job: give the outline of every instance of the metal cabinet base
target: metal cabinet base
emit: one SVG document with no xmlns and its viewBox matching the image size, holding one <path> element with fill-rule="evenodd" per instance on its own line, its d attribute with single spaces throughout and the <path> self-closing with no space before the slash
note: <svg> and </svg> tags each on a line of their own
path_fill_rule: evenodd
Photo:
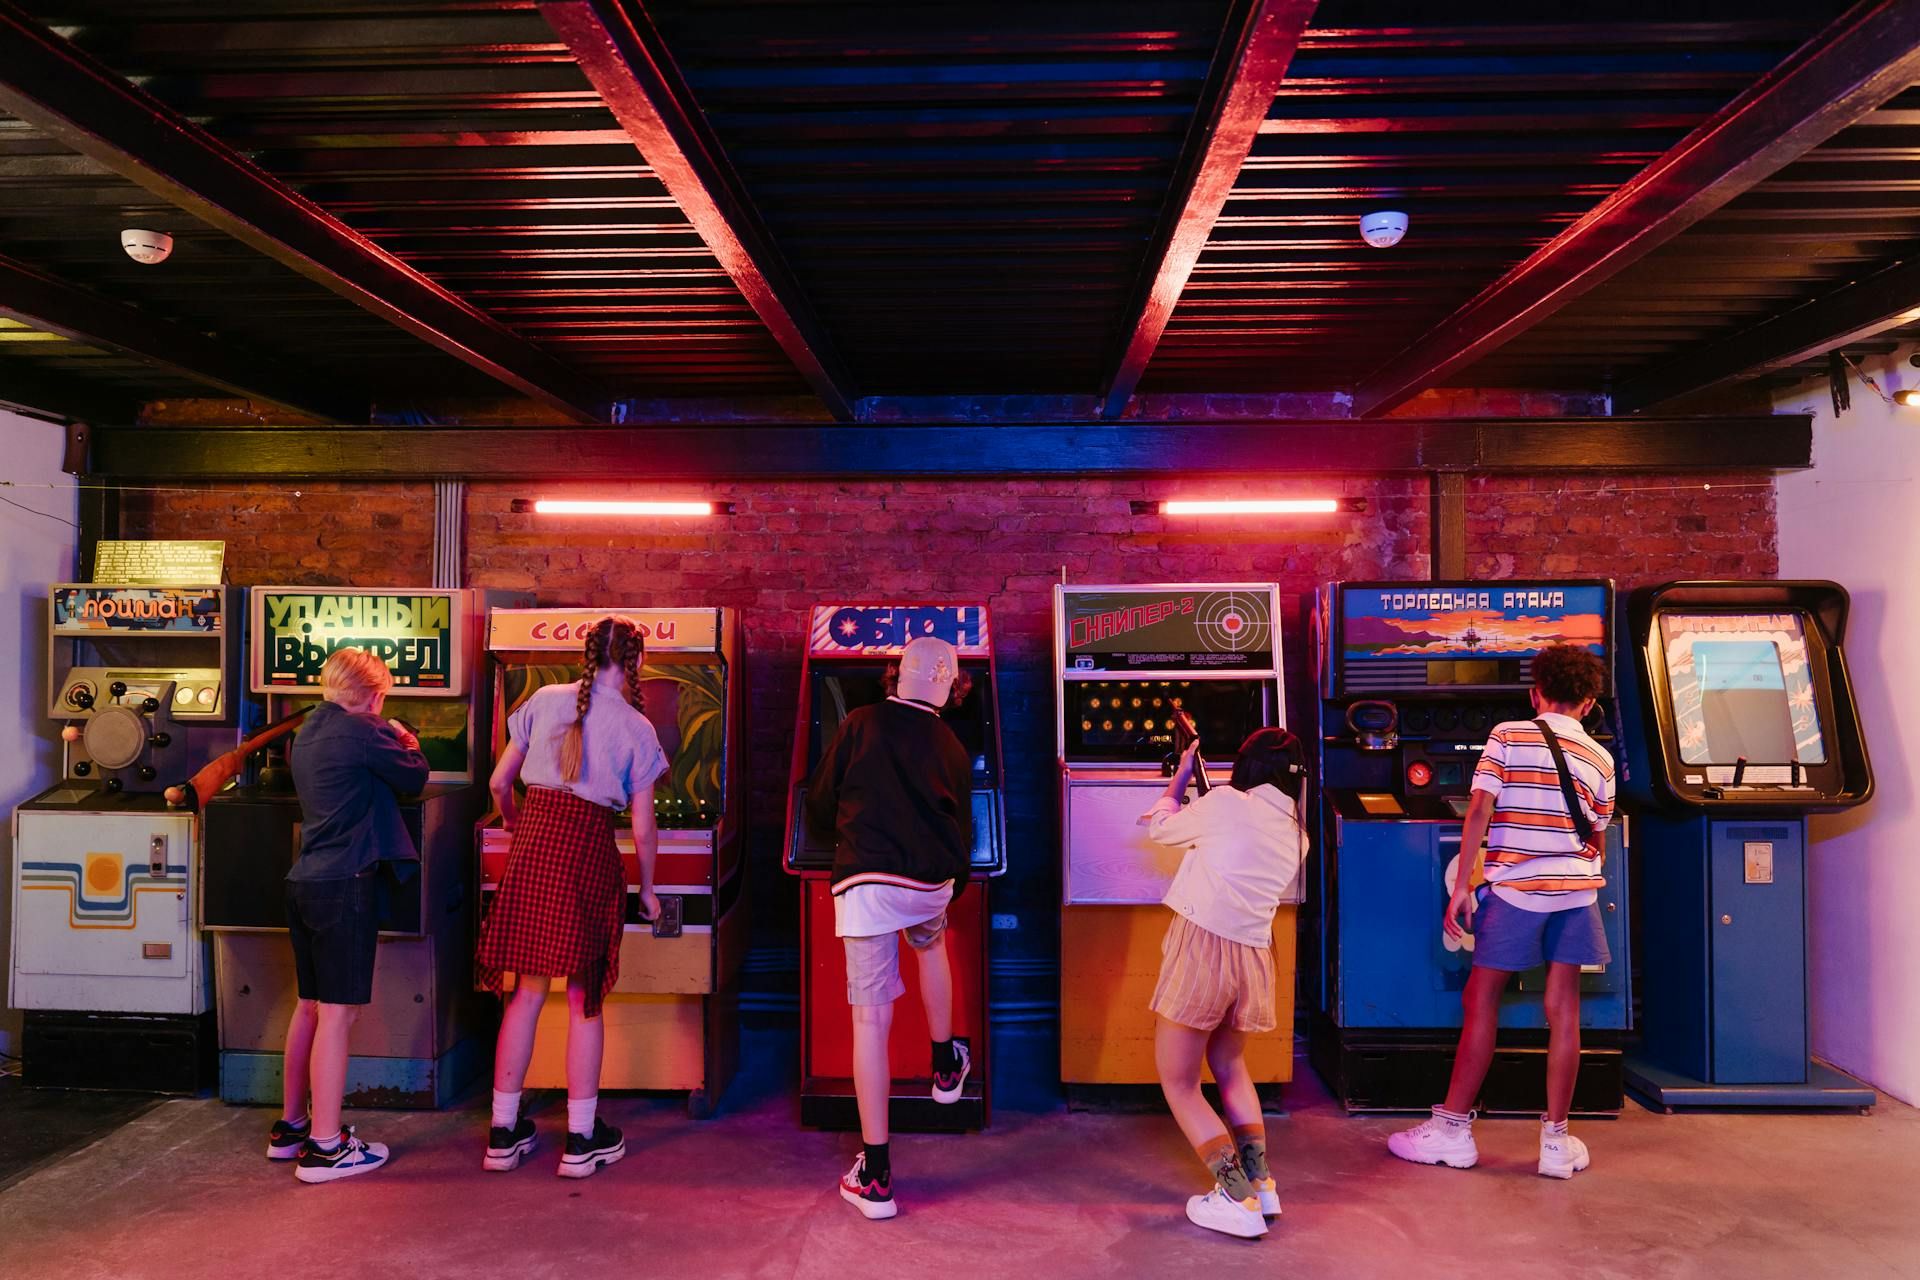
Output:
<svg viewBox="0 0 1920 1280">
<path fill-rule="evenodd" d="M 216 1050 L 213 1012 L 196 1015 L 138 1015 L 28 1010 L 23 1016 L 22 1081 L 30 1087 L 106 1090 L 169 1095 L 194 1095 L 212 1084 Z"/>
<path fill-rule="evenodd" d="M 1445 1098 L 1458 1039 L 1452 1032 L 1421 1038 L 1404 1033 L 1370 1035 L 1365 1030 L 1343 1031 L 1323 1016 L 1314 1018 L 1309 1048 L 1314 1068 L 1348 1112 L 1422 1112 Z M 1546 1049 L 1544 1035 L 1503 1031 L 1477 1109 L 1487 1115 L 1539 1116 L 1545 1109 Z M 1571 1110 L 1577 1116 L 1605 1116 L 1619 1114 L 1625 1102 L 1622 1050 L 1615 1044 L 1593 1043 L 1590 1032 L 1585 1039 Z"/>
<path fill-rule="evenodd" d="M 888 1108 L 890 1129 L 900 1132 L 964 1132 L 985 1129 L 989 1115 L 984 1081 L 970 1075 L 961 1098 L 953 1104 L 937 1103 L 931 1096 L 931 1079 L 893 1079 Z M 837 1130 L 858 1130 L 860 1122 L 853 1080 L 849 1078 L 808 1077 L 801 1084 L 801 1123 L 809 1127 Z"/>
<path fill-rule="evenodd" d="M 483 1044 L 478 1038 L 461 1041 L 439 1057 L 426 1059 L 349 1056 L 343 1104 L 350 1108 L 429 1110 L 446 1108 L 459 1098 L 484 1071 Z M 224 1102 L 236 1105 L 281 1105 L 284 1076 L 284 1054 L 228 1050 L 219 1054 L 220 1096 Z"/>
<path fill-rule="evenodd" d="M 1752 1108 L 1799 1110 L 1867 1110 L 1878 1100 L 1874 1088 L 1843 1072 L 1815 1061 L 1809 1061 L 1805 1082 L 1746 1084 L 1715 1084 L 1683 1076 L 1634 1055 L 1625 1061 L 1625 1085 L 1647 1106 L 1668 1112 L 1690 1109 L 1730 1110 Z"/>
</svg>

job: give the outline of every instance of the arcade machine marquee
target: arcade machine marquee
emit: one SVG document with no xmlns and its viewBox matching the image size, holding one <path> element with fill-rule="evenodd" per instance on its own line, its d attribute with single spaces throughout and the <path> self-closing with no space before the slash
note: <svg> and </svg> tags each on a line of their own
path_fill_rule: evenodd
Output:
<svg viewBox="0 0 1920 1280">
<path fill-rule="evenodd" d="M 1350 1112 L 1422 1109 L 1444 1094 L 1461 1017 L 1460 994 L 1471 966 L 1471 937 L 1458 946 L 1441 930 L 1442 917 L 1457 876 L 1475 873 L 1479 851 L 1461 849 L 1461 829 L 1481 748 L 1495 723 L 1535 718 L 1528 698 L 1533 655 L 1555 643 L 1575 643 L 1607 661 L 1614 592 L 1606 581 L 1334 583 L 1321 592 L 1314 618 L 1320 681 L 1319 860 L 1306 938 L 1315 963 L 1311 1052 L 1315 1067 Z M 1607 884 L 1598 901 L 1613 962 L 1583 975 L 1582 1024 L 1586 1034 L 1575 1111 L 1617 1112 L 1622 1100 L 1620 1036 L 1630 1024 L 1625 820 L 1617 815 L 1604 834 Z M 1502 1041 L 1483 1093 L 1483 1110 L 1538 1113 L 1544 1105 L 1544 968 L 1516 976 L 1501 1010 Z M 1597 740 L 1619 754 L 1601 708 L 1584 727 Z"/>
<path fill-rule="evenodd" d="M 741 904 L 743 683 L 738 615 L 732 609 L 503 609 L 490 611 L 486 646 L 493 659 L 493 741 L 495 758 L 505 743 L 508 718 L 525 700 L 546 685 L 579 681 L 584 634 L 608 614 L 623 614 L 637 621 L 647 642 L 641 677 L 644 708 L 671 766 L 655 784 L 654 805 L 659 837 L 654 886 L 662 904 L 661 919 L 647 922 L 639 912 L 638 871 L 629 816 L 622 812 L 613 825 L 630 887 L 618 978 L 602 1010 L 607 1033 L 601 1082 L 606 1089 L 686 1090 L 690 1114 L 704 1119 L 719 1102 L 738 1060 L 737 988 L 746 942 L 746 912 Z M 535 1088 L 564 1086 L 565 994 L 556 988 L 544 1009 L 527 1083 Z M 484 911 L 505 872 L 511 839 L 491 810 L 478 830 L 480 891 Z"/>
<path fill-rule="evenodd" d="M 801 880 L 802 1012 L 802 1121 L 809 1125 L 846 1129 L 859 1124 L 852 1079 L 851 1015 L 846 1004 L 845 952 L 835 933 L 835 911 L 830 889 L 834 849 L 808 834 L 804 811 L 806 784 L 845 717 L 856 708 L 885 699 L 888 672 L 910 639 L 929 634 L 954 645 L 971 690 L 941 713 L 973 760 L 973 876 L 948 911 L 947 945 L 953 974 L 955 1036 L 968 1041 L 974 1064 L 962 1097 L 955 1105 L 935 1104 L 929 1097 L 931 1065 L 926 1023 L 917 995 L 917 966 L 903 954 L 901 972 L 909 993 L 896 1006 L 889 1047 L 896 1075 L 890 1110 L 894 1126 L 903 1131 L 979 1129 L 989 1120 L 990 1079 L 987 921 L 990 880 L 1006 870 L 1002 760 L 990 619 L 986 605 L 890 604 L 825 604 L 812 610 L 790 775 L 785 867 Z"/>
</svg>

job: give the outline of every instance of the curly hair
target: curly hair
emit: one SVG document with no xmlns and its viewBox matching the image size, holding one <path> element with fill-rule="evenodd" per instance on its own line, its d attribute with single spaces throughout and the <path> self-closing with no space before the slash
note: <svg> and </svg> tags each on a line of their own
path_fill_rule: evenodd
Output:
<svg viewBox="0 0 1920 1280">
<path fill-rule="evenodd" d="M 1533 659 L 1532 672 L 1534 684 L 1543 699 L 1556 705 L 1571 706 L 1600 697 L 1606 689 L 1607 671 L 1601 659 L 1587 650 L 1568 644 L 1555 644 L 1544 649 Z"/>
<path fill-rule="evenodd" d="M 602 667 L 618 666 L 624 670 L 624 699 L 636 710 L 645 711 L 641 684 L 641 669 L 644 659 L 644 637 L 639 626 L 632 618 L 622 615 L 608 615 L 586 632 L 583 657 L 583 671 L 577 687 L 575 720 L 565 731 L 560 750 L 560 768 L 563 779 L 570 782 L 577 780 L 583 754 L 584 721 L 590 708 L 597 673 Z"/>
</svg>

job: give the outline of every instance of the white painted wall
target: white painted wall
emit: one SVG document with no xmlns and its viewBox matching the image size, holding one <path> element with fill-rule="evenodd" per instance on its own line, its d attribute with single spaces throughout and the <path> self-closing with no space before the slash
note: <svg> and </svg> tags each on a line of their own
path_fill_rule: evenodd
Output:
<svg viewBox="0 0 1920 1280">
<path fill-rule="evenodd" d="M 0 652 L 9 655 L 0 678 L 0 807 L 4 808 L 4 826 L 0 828 L 0 865 L 12 868 L 11 814 L 13 806 L 55 782 L 59 768 L 58 741 L 48 718 L 46 608 L 48 583 L 72 579 L 75 565 L 77 498 L 73 477 L 62 474 L 64 428 L 0 410 L 0 479 L 12 483 L 0 489 L 0 519 Z M 0 892 L 0 963 L 11 956 L 11 892 Z M 0 1052 L 17 1053 L 18 1014 L 0 1007 Z M 9 502 L 46 514 L 30 514 Z"/>
<path fill-rule="evenodd" d="M 1781 577 L 1831 578 L 1850 589 L 1853 607 L 1846 647 L 1878 788 L 1870 803 L 1844 814 L 1815 819 L 1809 871 L 1809 958 L 1814 1052 L 1908 1103 L 1920 1104 L 1920 803 L 1916 803 L 1915 773 L 1920 764 L 1920 410 L 1890 405 L 1855 379 L 1850 410 L 1835 419 L 1826 381 L 1808 382 L 1775 399 L 1776 410 L 1814 413 L 1814 469 L 1779 478 L 1778 501 Z M 1920 387 L 1920 369 L 1906 363 L 1912 348 L 1862 365 L 1887 393 Z"/>
</svg>

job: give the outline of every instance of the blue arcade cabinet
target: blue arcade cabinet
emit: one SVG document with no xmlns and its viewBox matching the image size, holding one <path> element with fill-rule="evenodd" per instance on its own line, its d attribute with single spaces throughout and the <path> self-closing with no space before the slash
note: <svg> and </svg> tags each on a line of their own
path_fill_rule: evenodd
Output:
<svg viewBox="0 0 1920 1280">
<path fill-rule="evenodd" d="M 1843 587 L 1828 581 L 1676 582 L 1634 593 L 1622 631 L 1622 674 L 1632 673 L 1639 696 L 1624 698 L 1638 861 L 1642 876 L 1644 1043 L 1626 1062 L 1626 1080 L 1635 1093 L 1661 1108 L 1865 1108 L 1875 1102 L 1873 1089 L 1810 1058 L 1807 1017 L 1805 876 L 1808 814 L 1860 805 L 1872 794 L 1872 774 L 1842 650 L 1850 599 Z"/>
<path fill-rule="evenodd" d="M 1442 918 L 1456 875 L 1474 871 L 1477 851 L 1461 850 L 1461 831 L 1478 756 L 1493 724 L 1534 717 L 1527 697 L 1533 656 L 1552 643 L 1578 643 L 1609 662 L 1613 591 L 1605 580 L 1333 584 L 1321 591 L 1314 617 L 1319 683 L 1318 848 L 1303 929 L 1302 969 L 1312 1005 L 1310 1052 L 1315 1068 L 1349 1112 L 1423 1110 L 1445 1095 L 1461 1018 L 1461 995 L 1473 956 L 1444 937 Z M 1617 819 L 1605 832 L 1607 885 L 1599 900 L 1613 961 L 1582 978 L 1583 1060 L 1572 1108 L 1581 1115 L 1617 1112 L 1624 1102 L 1621 1037 L 1630 1024 L 1625 827 Z M 1480 1102 L 1485 1113 L 1539 1113 L 1545 1105 L 1545 967 L 1516 976 L 1502 1009 L 1500 1045 Z M 1598 711 L 1586 729 L 1611 750 L 1614 738 Z"/>
</svg>

